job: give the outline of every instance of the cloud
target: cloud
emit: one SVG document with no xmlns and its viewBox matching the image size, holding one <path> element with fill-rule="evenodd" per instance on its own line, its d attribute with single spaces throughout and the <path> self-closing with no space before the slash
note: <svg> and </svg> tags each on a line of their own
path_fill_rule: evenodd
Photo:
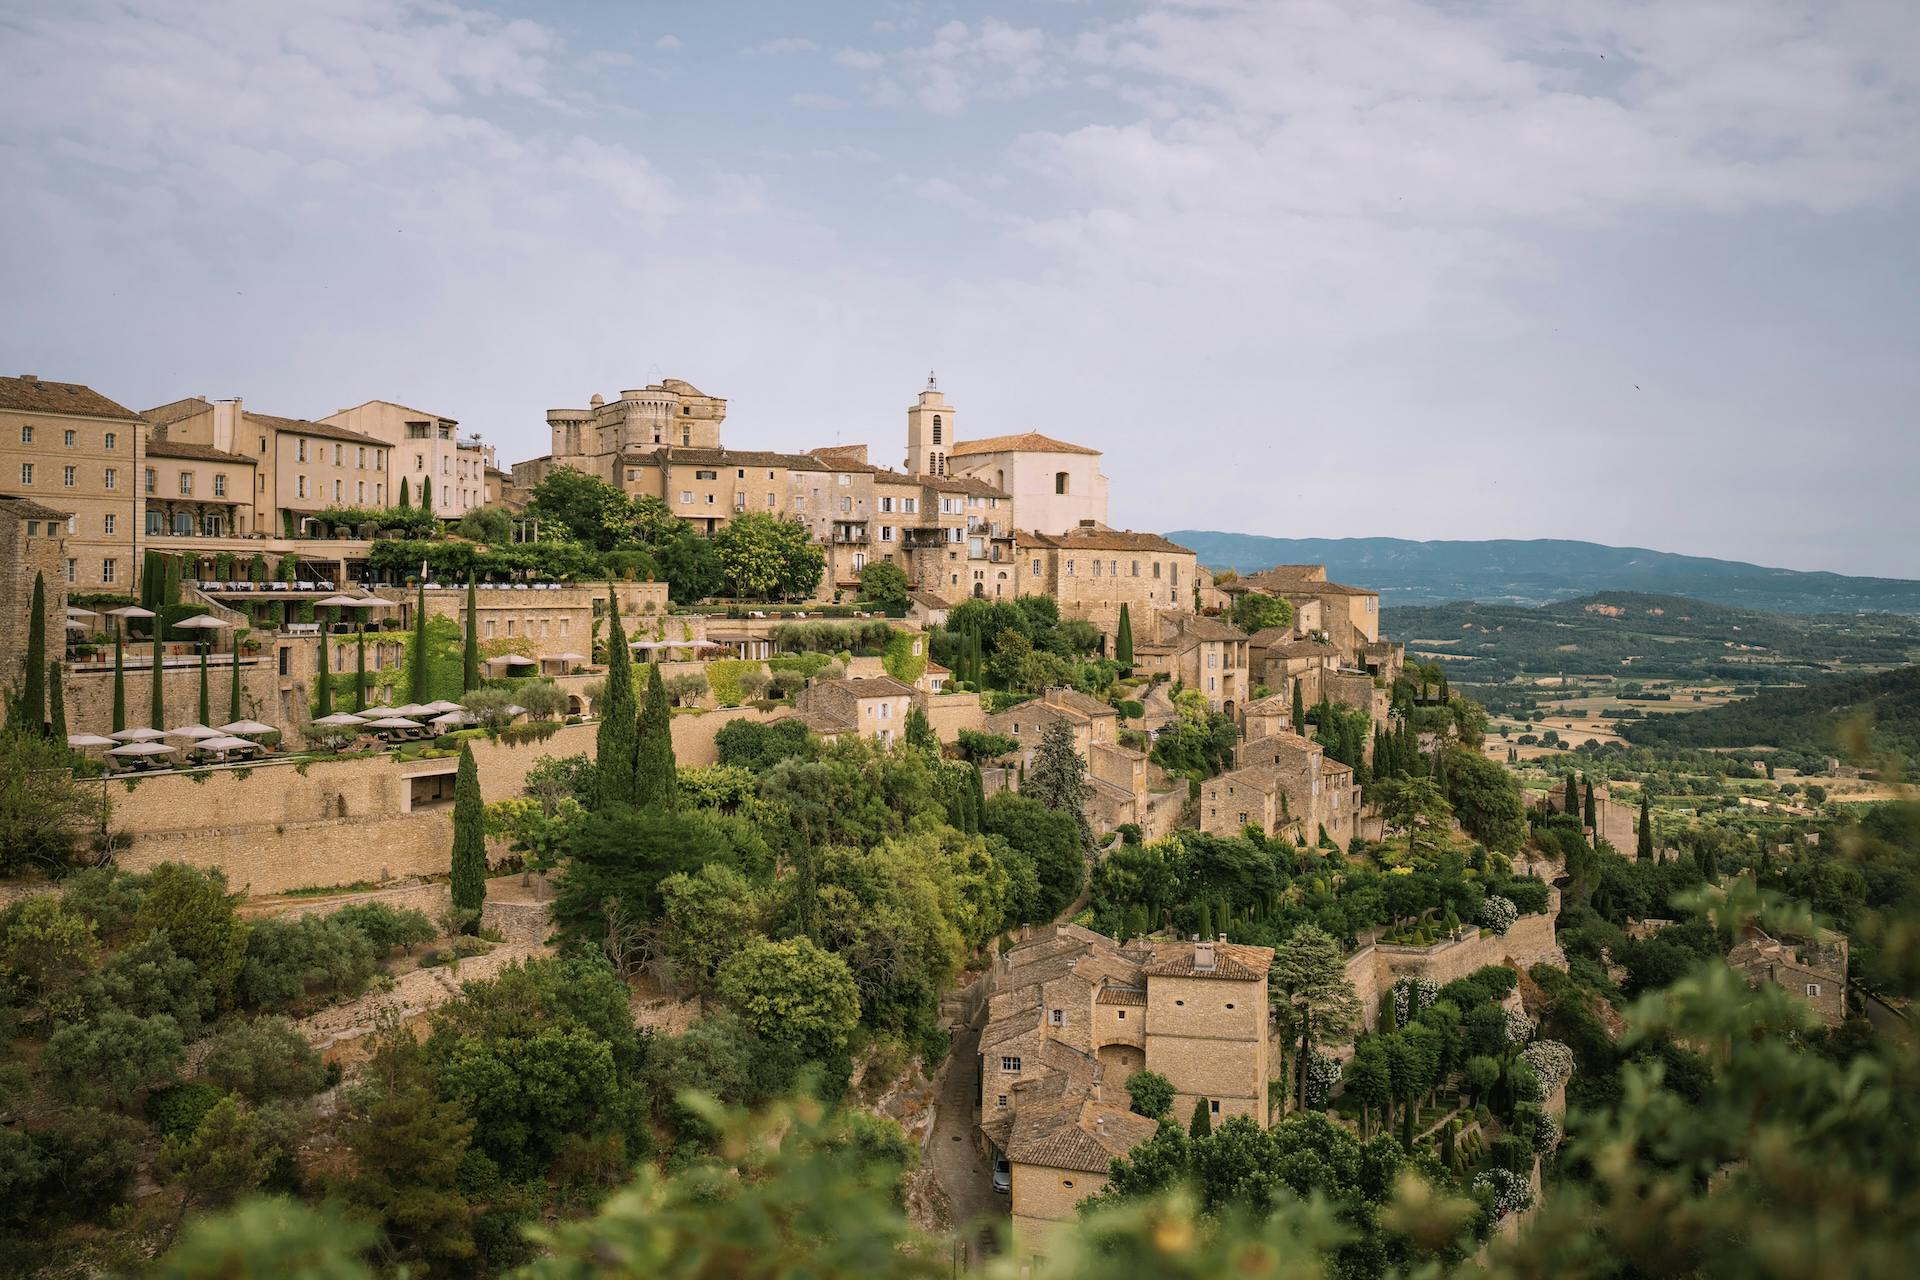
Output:
<svg viewBox="0 0 1920 1280">
<path fill-rule="evenodd" d="M 875 71 L 885 65 L 885 56 L 878 52 L 848 48 L 843 48 L 835 53 L 833 60 L 837 65 L 860 71 Z"/>
<path fill-rule="evenodd" d="M 672 34 L 665 34 L 654 40 L 654 47 L 659 50 L 670 52 L 677 52 L 685 48 L 684 41 Z"/>
<path fill-rule="evenodd" d="M 762 41 L 742 51 L 749 54 L 774 55 L 783 55 L 816 51 L 819 47 L 816 41 L 803 37 L 789 36 Z"/>
</svg>

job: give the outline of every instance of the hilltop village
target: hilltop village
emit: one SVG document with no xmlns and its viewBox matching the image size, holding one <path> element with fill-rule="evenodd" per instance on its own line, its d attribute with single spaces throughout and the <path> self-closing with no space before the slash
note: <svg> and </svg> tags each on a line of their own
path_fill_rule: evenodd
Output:
<svg viewBox="0 0 1920 1280">
<path fill-rule="evenodd" d="M 548 412 L 549 452 L 507 465 L 454 418 L 381 399 L 309 419 L 194 397 L 136 411 L 83 384 L 0 377 L 0 654 L 14 795 L 0 891 L 0 980 L 31 1058 L 32 1124 L 0 1130 L 25 1215 L 0 1232 L 0 1257 L 33 1258 L 32 1214 L 82 1232 L 131 1196 L 114 1229 L 158 1253 L 190 1217 L 267 1189 L 350 1210 L 384 1263 L 494 1273 L 526 1260 L 523 1226 L 587 1213 L 642 1167 L 683 1175 L 726 1153 L 722 1122 L 684 1101 L 686 1088 L 747 1108 L 815 1088 L 855 1125 L 850 1143 L 894 1172 L 885 1195 L 976 1259 L 969 1223 L 1009 1221 L 984 1244 L 1033 1258 L 1089 1211 L 1190 1181 L 1230 1204 L 1246 1180 L 1367 1203 L 1351 1275 L 1424 1256 L 1379 1221 L 1403 1174 L 1467 1206 L 1435 1258 L 1480 1245 L 1533 1211 L 1558 1149 L 1570 1088 L 1611 1106 L 1630 1052 L 1595 1010 L 1657 988 L 1694 959 L 1725 958 L 1742 988 L 1785 991 L 1830 1029 L 1848 1022 L 1846 936 L 1659 914 L 1717 876 L 1650 828 L 1645 801 L 1567 779 L 1531 797 L 1483 746 L 1486 714 L 1382 633 L 1379 594 L 1302 563 L 1217 575 L 1160 533 L 1112 527 L 1100 448 L 1032 431 L 970 435 L 931 375 L 906 410 L 904 447 L 729 448 L 726 401 L 676 379 Z M 85 1196 L 62 1188 L 60 1153 L 110 1145 Z M 1700 1057 L 1674 1039 L 1656 1051 L 1679 1074 Z M 411 1124 L 433 1140 L 391 1149 L 380 1135 Z"/>
</svg>

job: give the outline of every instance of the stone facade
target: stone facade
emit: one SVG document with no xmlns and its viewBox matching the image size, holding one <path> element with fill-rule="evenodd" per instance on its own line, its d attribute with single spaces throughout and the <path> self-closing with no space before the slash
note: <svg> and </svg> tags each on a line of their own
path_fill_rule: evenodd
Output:
<svg viewBox="0 0 1920 1280">
<path fill-rule="evenodd" d="M 1845 935 L 1829 930 L 1816 930 L 1812 936 L 1775 938 L 1750 924 L 1727 956 L 1727 962 L 1755 985 L 1769 982 L 1806 1001 L 1827 1027 L 1837 1027 L 1845 1021 L 1849 943 Z"/>
<path fill-rule="evenodd" d="M 1022 518 L 1022 527 L 1043 534 L 1059 534 L 1087 527 L 1105 527 L 1108 516 L 1108 480 L 1100 470 L 1101 452 L 1031 432 L 955 443 L 942 465 L 947 473 L 971 476 L 1009 495 Z"/>
<path fill-rule="evenodd" d="M 1144 632 L 1135 629 L 1135 672 L 1168 678 L 1204 695 L 1210 710 L 1234 717 L 1250 698 L 1248 636 L 1225 620 L 1185 611 L 1161 612 Z"/>
<path fill-rule="evenodd" d="M 1543 962 L 1563 969 L 1567 961 L 1556 940 L 1554 925 L 1561 899 L 1557 888 L 1550 887 L 1546 913 L 1520 916 L 1503 936 L 1469 927 L 1461 938 L 1420 947 L 1368 943 L 1349 956 L 1344 967 L 1361 1003 L 1363 1025 L 1368 1031 L 1377 1028 L 1382 997 L 1403 977 L 1424 978 L 1441 985 L 1469 975 L 1487 965 L 1507 965 L 1522 970 Z"/>
<path fill-rule="evenodd" d="M 563 586 L 558 589 L 533 590 L 495 585 L 475 589 L 475 611 L 483 654 L 514 652 L 548 662 L 569 652 L 591 661 L 596 643 L 604 641 L 608 589 L 604 586 Z M 693 615 L 668 623 L 668 585 L 664 582 L 620 582 L 612 585 L 620 606 L 622 625 L 630 642 L 656 640 L 697 642 L 703 640 L 704 617 Z M 464 585 L 425 590 L 425 605 L 429 617 L 449 618 L 465 630 L 466 592 Z M 394 603 L 403 626 L 410 626 L 417 592 L 390 588 L 377 593 Z"/>
<path fill-rule="evenodd" d="M 871 739 L 885 747 L 904 737 L 908 713 L 917 696 L 914 687 L 891 677 L 883 676 L 813 681 L 795 697 L 794 708 L 811 731 L 830 740 L 847 734 Z"/>
<path fill-rule="evenodd" d="M 1138 825 L 1152 839 L 1172 831 L 1184 799 L 1184 784 L 1171 779 L 1141 751 L 1118 742 L 1119 715 L 1112 705 L 1070 689 L 1049 689 L 1040 697 L 985 717 L 986 731 L 1019 740 L 1020 748 L 1008 761 L 1017 764 L 1021 774 L 1033 764 L 1035 751 L 1049 726 L 1060 721 L 1070 727 L 1091 793 L 1087 807 L 1088 822 L 1098 834 L 1129 824 Z"/>
<path fill-rule="evenodd" d="M 552 441 L 549 454 L 513 465 L 514 484 L 531 489 L 552 468 L 567 467 L 619 484 L 622 480 L 620 461 L 625 454 L 666 446 L 712 449 L 720 446 L 720 427 L 726 416 L 726 401 L 706 395 L 682 379 L 667 379 L 640 389 L 622 391 L 612 403 L 595 393 L 585 409 L 550 409 L 546 415 Z"/>
<path fill-rule="evenodd" d="M 1025 1253 L 1039 1252 L 1054 1224 L 1070 1218 L 1077 1203 L 1103 1186 L 1110 1161 L 1153 1134 L 1154 1122 L 1129 1112 L 1123 1083 L 1144 1068 L 1165 1075 L 1176 1089 L 1174 1115 L 1187 1114 L 1203 1100 L 1215 1116 L 1247 1115 L 1265 1127 L 1269 1073 L 1267 980 L 1272 951 L 1217 941 L 1146 941 L 1125 945 L 1077 926 L 1059 925 L 1031 930 L 996 962 L 986 979 L 987 1019 L 980 1041 L 980 1130 L 986 1142 L 1006 1153 L 1011 1169 L 1016 1244 Z"/>
<path fill-rule="evenodd" d="M 1121 606 L 1127 605 L 1138 656 L 1140 640 L 1152 638 L 1154 619 L 1164 611 L 1189 609 L 1198 566 L 1195 553 L 1156 534 L 1111 529 L 1104 526 L 1072 528 L 1060 533 L 1032 532 L 1016 496 L 1014 509 L 1024 523 L 1016 538 L 1020 593 L 1048 595 L 1057 601 L 1062 618 L 1090 621 L 1111 641 L 1116 634 Z"/>
<path fill-rule="evenodd" d="M 430 478 L 433 515 L 452 521 L 489 503 L 488 471 L 496 470 L 494 448 L 475 435 L 459 436 L 457 420 L 384 400 L 374 400 L 337 412 L 319 421 L 384 441 L 390 448 L 394 474 L 387 478 L 390 497 L 396 501 L 402 480 L 406 480 L 411 505 L 422 506 L 423 482 Z"/>
<path fill-rule="evenodd" d="M 144 461 L 144 426 L 137 414 L 83 385 L 44 381 L 30 374 L 17 377 L 0 377 L 0 495 L 30 499 L 64 515 L 68 522 L 66 550 L 60 576 L 78 591 L 132 592 L 137 566 L 136 536 L 144 518 L 144 503 L 138 480 Z"/>
<path fill-rule="evenodd" d="M 1212 834 L 1232 837 L 1251 824 L 1267 834 L 1317 842 L 1322 831 L 1343 849 L 1357 832 L 1361 813 L 1360 791 L 1350 767 L 1327 758 L 1317 742 L 1283 730 L 1247 739 L 1236 750 L 1237 768 L 1203 783 L 1200 804 L 1200 828 Z"/>
<path fill-rule="evenodd" d="M 43 583 L 42 626 L 48 660 L 59 659 L 63 648 L 67 586 L 64 571 L 66 559 L 66 514 L 27 498 L 0 496 L 0 688 L 17 688 L 23 678 L 32 618 L 32 597 L 37 576 Z"/>
</svg>

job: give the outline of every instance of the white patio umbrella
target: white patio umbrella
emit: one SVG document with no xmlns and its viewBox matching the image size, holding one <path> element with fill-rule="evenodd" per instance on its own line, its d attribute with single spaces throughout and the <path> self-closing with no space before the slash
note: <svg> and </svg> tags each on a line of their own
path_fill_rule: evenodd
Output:
<svg viewBox="0 0 1920 1280">
<path fill-rule="evenodd" d="M 113 748 L 108 754 L 125 757 L 139 757 L 173 753 L 175 748 L 160 743 L 148 741 L 129 743 Z"/>
<path fill-rule="evenodd" d="M 86 623 L 74 618 L 69 617 L 65 622 L 65 629 L 71 631 L 77 631 L 84 632 L 89 629 Z"/>
<path fill-rule="evenodd" d="M 204 630 L 229 629 L 231 624 L 209 615 L 195 615 L 171 624 L 175 629 Z"/>
<path fill-rule="evenodd" d="M 515 716 L 522 715 L 527 713 L 527 709 L 517 704 L 510 704 L 503 708 L 504 713 L 510 716 Z"/>
<path fill-rule="evenodd" d="M 407 703 L 399 706 L 382 709 L 388 717 L 418 717 L 429 713 L 429 708 L 425 705 L 413 703 Z"/>
<path fill-rule="evenodd" d="M 228 736 L 217 736 L 197 743 L 197 749 L 202 751 L 223 752 L 238 750 L 260 750 L 259 745 L 241 738 Z"/>
<path fill-rule="evenodd" d="M 371 607 L 371 603 L 358 597 L 341 594 L 319 600 L 314 602 L 316 607 L 331 607 L 348 608 Z"/>
<path fill-rule="evenodd" d="M 589 660 L 586 655 L 569 652 L 556 655 L 552 655 L 552 660 L 570 663 L 581 663 Z"/>
<path fill-rule="evenodd" d="M 313 724 L 334 727 L 359 727 L 363 722 L 363 715 L 346 712 L 337 712 L 314 720 Z"/>
<path fill-rule="evenodd" d="M 442 714 L 465 710 L 461 704 L 445 700 L 439 700 L 432 703 L 426 704 L 424 710 L 429 713 Z"/>
<path fill-rule="evenodd" d="M 672 647 L 668 642 L 658 641 L 630 641 L 629 648 L 651 651 Z"/>
<path fill-rule="evenodd" d="M 107 616 L 113 616 L 125 619 L 132 618 L 154 618 L 154 612 L 135 605 L 129 605 L 107 611 Z"/>
<path fill-rule="evenodd" d="M 219 726 L 220 732 L 238 737 L 246 737 L 259 734 L 271 733 L 276 731 L 273 726 L 250 720 L 242 720 Z"/>
<path fill-rule="evenodd" d="M 505 664 L 511 667 L 537 665 L 535 660 L 516 654 L 503 656 Z"/>
<path fill-rule="evenodd" d="M 463 710 L 455 710 L 435 717 L 429 722 L 434 725 L 448 727 L 457 727 L 475 722 L 475 718 Z"/>
<path fill-rule="evenodd" d="M 422 727 L 418 723 L 395 716 L 366 722 L 364 727 L 379 730 L 416 730 Z"/>
<path fill-rule="evenodd" d="M 114 739 L 98 735 L 81 733 L 69 735 L 67 741 L 69 748 L 80 749 L 102 747 L 111 747 L 117 744 Z"/>
<path fill-rule="evenodd" d="M 71 619 L 90 618 L 100 616 L 96 613 L 76 606 L 68 605 L 65 610 L 65 616 Z"/>
<path fill-rule="evenodd" d="M 210 739 L 222 736 L 218 731 L 197 723 L 169 730 L 165 736 L 171 737 L 180 737 L 196 739 Z"/>
<path fill-rule="evenodd" d="M 167 737 L 166 732 L 148 727 L 132 727 L 117 731 L 110 735 L 114 740 L 122 742 L 139 742 L 150 741 Z"/>
</svg>

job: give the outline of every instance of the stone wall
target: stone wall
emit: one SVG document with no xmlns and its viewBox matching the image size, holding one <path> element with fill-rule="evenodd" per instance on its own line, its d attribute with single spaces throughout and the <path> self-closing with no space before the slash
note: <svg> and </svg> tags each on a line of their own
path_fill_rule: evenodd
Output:
<svg viewBox="0 0 1920 1280">
<path fill-rule="evenodd" d="M 1469 975 L 1484 966 L 1511 964 L 1523 969 L 1541 961 L 1563 968 L 1566 960 L 1555 939 L 1554 924 L 1559 908 L 1559 892 L 1552 889 L 1547 913 L 1521 916 L 1505 935 L 1488 935 L 1475 931 L 1460 939 L 1419 947 L 1371 943 L 1359 949 L 1346 961 L 1346 973 L 1360 999 L 1364 1026 L 1371 1031 L 1377 1024 L 1381 999 L 1401 977 L 1423 977 L 1441 985 Z"/>
<path fill-rule="evenodd" d="M 956 741 L 960 730 L 985 731 L 987 721 L 977 693 L 953 693 L 934 696 L 921 696 L 915 700 L 924 710 L 935 736 L 944 743 Z"/>
<path fill-rule="evenodd" d="M 63 682 L 69 732 L 106 734 L 111 730 L 114 680 L 110 663 L 103 669 L 69 667 Z M 280 696 L 281 683 L 270 653 L 242 660 L 242 716 L 284 726 L 287 722 Z M 199 669 L 197 660 L 178 654 L 162 671 L 165 729 L 198 722 Z M 151 646 L 143 642 L 125 650 L 125 688 L 127 725 L 146 726 L 151 706 Z M 231 669 L 222 653 L 210 664 L 208 675 L 210 724 L 215 726 L 229 722 Z M 304 683 L 298 696 L 304 697 Z"/>
</svg>

